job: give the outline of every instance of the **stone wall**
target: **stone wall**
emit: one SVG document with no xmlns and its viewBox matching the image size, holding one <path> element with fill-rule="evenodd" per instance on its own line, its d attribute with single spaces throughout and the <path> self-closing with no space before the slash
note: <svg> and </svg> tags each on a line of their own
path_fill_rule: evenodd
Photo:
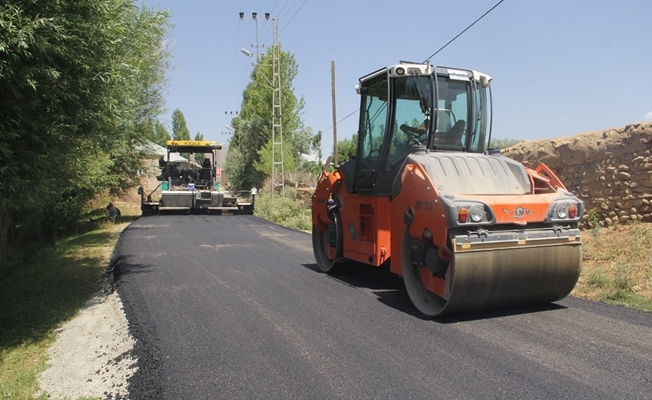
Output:
<svg viewBox="0 0 652 400">
<path fill-rule="evenodd" d="M 502 154 L 533 168 L 542 162 L 552 169 L 568 189 L 584 201 L 586 210 L 585 220 L 591 209 L 602 225 L 609 225 L 636 220 L 652 222 L 652 123 L 639 123 L 604 131 L 583 133 L 575 136 L 550 140 L 539 140 L 523 142 L 504 150 Z"/>
</svg>

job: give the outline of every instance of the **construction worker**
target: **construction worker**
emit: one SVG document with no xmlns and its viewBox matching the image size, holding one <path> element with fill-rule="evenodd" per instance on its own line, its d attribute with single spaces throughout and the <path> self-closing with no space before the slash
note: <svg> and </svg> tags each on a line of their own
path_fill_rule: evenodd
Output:
<svg viewBox="0 0 652 400">
<path fill-rule="evenodd" d="M 108 214 L 107 218 L 115 222 L 116 219 L 121 216 L 121 212 L 118 208 L 114 206 L 112 202 L 109 202 L 109 203 L 106 208 L 107 208 Z"/>
</svg>

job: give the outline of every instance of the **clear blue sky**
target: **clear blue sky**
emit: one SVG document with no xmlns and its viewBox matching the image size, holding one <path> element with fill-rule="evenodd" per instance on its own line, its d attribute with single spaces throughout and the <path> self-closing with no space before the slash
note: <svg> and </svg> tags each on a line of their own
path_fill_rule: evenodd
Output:
<svg viewBox="0 0 652 400">
<path fill-rule="evenodd" d="M 292 85 L 296 96 L 304 98 L 306 105 L 302 117 L 305 125 L 323 133 L 322 147 L 324 160 L 332 148 L 331 61 L 336 63 L 337 121 L 357 110 L 359 98 L 354 89 L 359 77 L 402 60 L 422 62 L 496 4 L 499 0 L 414 0 L 409 2 L 378 0 L 145 0 L 146 6 L 170 10 L 174 27 L 170 30 L 167 43 L 173 56 L 173 69 L 168 72 L 167 111 L 160 119 L 171 130 L 171 113 L 177 108 L 183 112 L 191 134 L 202 133 L 206 140 L 229 141 L 225 126 L 232 118 L 224 112 L 239 111 L 243 92 L 249 80 L 253 59 L 243 55 L 239 49 L 245 48 L 255 54 L 256 24 L 252 20 L 240 20 L 240 10 L 250 19 L 252 11 L 258 13 L 258 44 L 272 46 L 272 21 L 264 21 L 264 12 L 279 20 L 279 37 L 282 49 L 295 55 L 300 70 Z M 494 138 L 527 140 L 570 136 L 588 131 L 601 130 L 652 119 L 652 0 L 505 0 L 502 4 L 432 59 L 432 64 L 478 70 L 493 76 Z M 337 125 L 338 139 L 349 138 L 357 129 L 357 112 Z"/>
</svg>

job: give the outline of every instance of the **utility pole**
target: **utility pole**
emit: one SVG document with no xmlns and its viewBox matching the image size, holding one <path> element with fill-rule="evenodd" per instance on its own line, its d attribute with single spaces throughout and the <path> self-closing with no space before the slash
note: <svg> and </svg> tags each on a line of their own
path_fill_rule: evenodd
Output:
<svg viewBox="0 0 652 400">
<path fill-rule="evenodd" d="M 281 98 L 282 90 L 281 79 L 280 48 L 278 26 L 278 18 L 273 19 L 273 37 L 272 60 L 272 155 L 272 199 L 274 195 L 274 189 L 276 182 L 277 168 L 280 168 L 280 183 L 283 197 L 285 187 L 283 139 Z"/>
<path fill-rule="evenodd" d="M 280 183 L 282 195 L 284 195 L 285 182 L 284 165 L 282 110 L 282 89 L 281 74 L 280 51 L 278 24 L 279 19 L 273 18 L 272 76 L 271 82 L 268 80 L 272 88 L 272 154 L 271 165 L 272 169 L 271 174 L 271 196 L 274 197 L 274 194 L 278 175 L 280 174 Z M 258 44 L 258 38 L 257 13 L 253 12 L 251 19 L 245 18 L 243 12 L 239 12 L 240 20 L 254 20 L 256 23 L 256 62 L 258 65 L 259 59 L 259 48 L 264 47 Z M 241 49 L 242 53 L 248 56 L 251 54 L 245 49 Z M 270 20 L 270 13 L 265 13 L 265 20 Z"/>
<path fill-rule="evenodd" d="M 333 155 L 334 165 L 338 166 L 337 140 L 337 128 L 336 105 L 335 77 L 335 61 L 331 61 L 331 73 L 332 95 L 332 107 L 333 129 Z M 325 167 L 330 167 L 329 165 Z"/>
<path fill-rule="evenodd" d="M 255 47 L 256 60 L 257 64 L 259 60 L 259 48 L 263 47 L 264 49 L 264 45 L 260 46 L 259 44 L 258 35 L 258 13 L 256 12 L 252 12 L 252 18 L 246 18 L 244 17 L 245 13 L 240 11 L 239 16 L 241 20 L 251 20 L 255 21 L 256 37 L 256 42 L 255 46 L 252 43 L 252 47 Z M 270 13 L 265 13 L 265 20 L 269 20 L 270 16 Z"/>
</svg>

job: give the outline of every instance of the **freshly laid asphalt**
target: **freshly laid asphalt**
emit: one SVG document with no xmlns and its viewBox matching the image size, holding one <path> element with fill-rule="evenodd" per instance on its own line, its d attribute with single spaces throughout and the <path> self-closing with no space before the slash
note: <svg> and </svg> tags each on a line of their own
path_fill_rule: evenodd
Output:
<svg viewBox="0 0 652 400">
<path fill-rule="evenodd" d="M 114 257 L 116 282 L 132 332 L 137 341 L 134 354 L 138 359 L 138 370 L 128 383 L 131 399 L 526 399 L 652 399 L 652 314 L 572 298 L 544 306 L 468 314 L 436 319 L 423 319 L 411 304 L 400 278 L 381 268 L 353 264 L 331 275 L 320 273 L 314 261 L 310 234 L 287 229 L 253 216 L 167 215 L 138 218 L 122 233 Z"/>
</svg>

